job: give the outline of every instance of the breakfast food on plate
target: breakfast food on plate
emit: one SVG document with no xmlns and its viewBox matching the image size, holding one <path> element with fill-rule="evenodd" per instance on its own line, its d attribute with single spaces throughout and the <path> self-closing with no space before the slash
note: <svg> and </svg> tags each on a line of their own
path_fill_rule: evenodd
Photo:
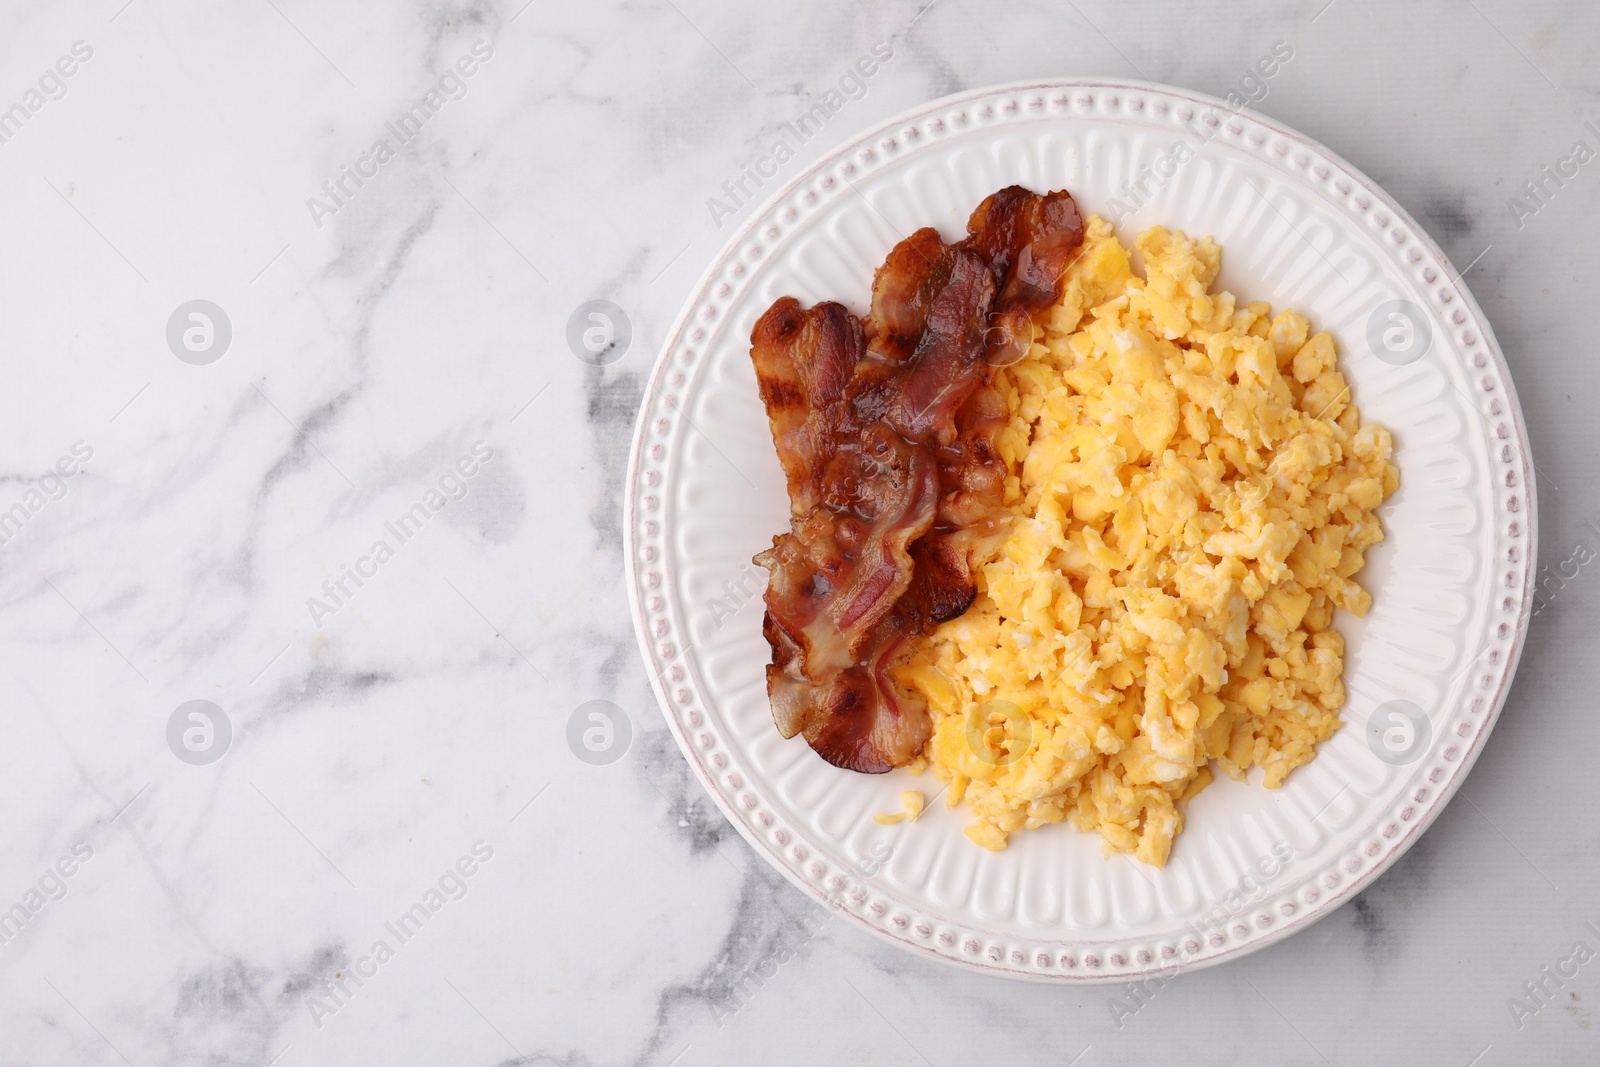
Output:
<svg viewBox="0 0 1600 1067">
<path fill-rule="evenodd" d="M 1063 821 L 1101 834 L 1105 848 L 1163 866 L 1189 800 L 1212 780 L 1212 763 L 1235 779 L 1258 766 L 1268 788 L 1311 759 L 1341 723 L 1343 640 L 1331 625 L 1337 607 L 1364 615 L 1371 598 L 1352 578 L 1383 533 L 1374 510 L 1398 486 L 1388 431 L 1362 422 L 1336 365 L 1334 341 L 1300 316 L 1214 290 L 1222 253 L 1217 244 L 1154 227 L 1136 238 L 1143 277 L 1107 223 L 1097 217 L 1026 240 L 1007 237 L 1011 255 L 988 255 L 999 300 L 947 300 L 963 247 L 982 255 L 998 197 L 1063 204 L 1013 188 L 981 204 L 961 245 L 945 246 L 930 229 L 901 242 L 874 281 L 872 319 L 859 336 L 843 307 L 779 301 L 757 326 L 752 347 L 779 450 L 790 480 L 793 529 L 758 559 L 772 569 L 766 630 L 775 657 L 767 673 L 775 718 L 786 737 L 801 731 L 825 759 L 857 770 L 930 769 L 976 817 L 966 835 L 984 848 L 1004 848 L 1011 833 Z M 888 382 L 901 405 L 927 354 L 977 330 L 987 357 L 938 363 L 942 381 L 959 380 L 943 422 L 867 417 L 892 409 L 868 383 Z M 932 252 L 940 265 L 907 286 L 904 272 Z M 860 628 L 862 599 L 872 602 L 875 620 Z M 811 422 L 831 402 L 847 413 Z"/>
<path fill-rule="evenodd" d="M 1256 765 L 1274 788 L 1337 730 L 1343 697 L 1343 640 L 1331 625 L 1336 607 L 1364 615 L 1371 597 L 1353 581 L 1366 549 L 1384 536 L 1374 510 L 1398 485 L 1387 430 L 1360 422 L 1328 333 L 1312 333 L 1304 317 L 1212 291 L 1222 256 L 1216 244 L 1153 228 L 1137 237 L 1143 279 L 1106 222 L 1092 217 L 1083 250 L 1028 356 L 994 380 L 1012 417 L 994 441 L 1010 472 L 1004 502 L 1014 517 L 1008 538 L 975 565 L 981 594 L 969 612 L 932 633 L 922 659 L 905 671 L 927 697 L 937 725 L 926 754 L 934 772 L 978 818 L 967 835 L 986 848 L 1003 848 L 1010 832 L 1064 820 L 1101 833 L 1107 848 L 1162 866 L 1183 823 L 1183 804 L 1211 781 L 1211 762 L 1236 779 Z"/>
<path fill-rule="evenodd" d="M 990 386 L 991 365 L 1016 359 L 1025 348 L 1029 315 L 1056 302 L 1066 267 L 1082 242 L 1083 226 L 1075 204 L 1067 192 L 1040 196 L 1014 186 L 988 197 L 971 216 L 967 238 L 951 246 L 932 228 L 921 229 L 895 247 L 874 278 L 870 316 L 864 323 L 835 302 L 804 309 L 791 296 L 777 300 L 753 327 L 751 354 L 791 500 L 790 529 L 755 561 L 769 570 L 764 633 L 773 650 L 766 680 L 774 718 L 784 738 L 800 733 L 826 761 L 848 769 L 879 774 L 917 758 L 932 732 L 925 702 L 892 673 L 915 650 L 911 641 L 968 608 L 976 593 L 970 552 L 998 540 L 1008 515 L 1001 502 L 1008 470 L 993 450 L 993 434 L 1007 423 L 1008 411 Z"/>
<path fill-rule="evenodd" d="M 903 821 L 914 822 L 919 818 L 925 808 L 926 799 L 923 793 L 917 790 L 905 790 L 901 795 L 902 811 L 877 813 L 873 817 L 874 821 L 883 825 L 893 825 Z"/>
</svg>

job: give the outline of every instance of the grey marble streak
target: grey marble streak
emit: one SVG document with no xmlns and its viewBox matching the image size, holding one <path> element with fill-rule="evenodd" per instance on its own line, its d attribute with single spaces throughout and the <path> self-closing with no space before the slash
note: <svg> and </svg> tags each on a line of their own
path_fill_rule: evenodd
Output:
<svg viewBox="0 0 1600 1067">
<path fill-rule="evenodd" d="M 1507 202 L 1600 120 L 1600 17 L 1591 6 L 1550 2 L 1077 3 L 558 3 L 220 4 L 210 0 L 99 0 L 91 6 L 8 3 L 0 36 L 0 108 L 11 106 L 78 40 L 94 53 L 0 150 L 7 387 L 0 395 L 0 510 L 82 441 L 94 455 L 0 550 L 0 913 L 43 887 L 23 929 L 0 944 L 0 1065 L 991 1063 L 1593 1063 L 1592 967 L 1519 1029 L 1505 1004 L 1600 917 L 1594 656 L 1600 577 L 1586 568 L 1539 613 L 1505 716 L 1464 791 L 1409 854 L 1360 898 L 1305 933 L 1233 965 L 1179 977 L 1118 1025 L 1106 989 L 1059 990 L 972 976 L 912 957 L 829 918 L 754 856 L 693 779 L 660 718 L 634 646 L 622 577 L 620 505 L 631 426 L 658 346 L 690 287 L 750 205 L 717 224 L 706 204 L 877 41 L 895 55 L 762 192 L 853 133 L 937 95 L 996 82 L 1061 75 L 1138 76 L 1222 94 L 1278 39 L 1296 51 L 1258 108 L 1319 138 L 1385 185 L 1439 240 L 1492 318 L 1528 414 L 1540 476 L 1544 559 L 1565 560 L 1599 518 L 1593 310 L 1600 180 L 1591 164 L 1520 221 Z M 320 220 L 308 206 L 478 41 L 494 51 L 406 144 Z M 567 717 L 589 699 L 614 700 L 631 718 L 634 741 L 621 762 L 590 767 L 567 749 Z M 635 340 L 617 363 L 586 367 L 563 340 L 574 307 L 600 296 L 627 310 Z M 217 764 L 189 767 L 167 748 L 167 717 L 191 699 L 214 700 L 230 717 L 233 746 Z M 172 309 L 201 297 L 227 310 L 234 340 L 215 364 L 180 363 L 164 338 Z M 387 529 L 480 442 L 493 450 L 458 500 L 401 543 Z M 322 619 L 306 603 L 382 539 L 394 553 Z M 403 941 L 389 927 L 442 885 L 445 903 Z M 449 875 L 478 842 L 493 853 L 468 878 Z M 91 855 L 58 882 L 51 873 L 75 845 Z"/>
</svg>

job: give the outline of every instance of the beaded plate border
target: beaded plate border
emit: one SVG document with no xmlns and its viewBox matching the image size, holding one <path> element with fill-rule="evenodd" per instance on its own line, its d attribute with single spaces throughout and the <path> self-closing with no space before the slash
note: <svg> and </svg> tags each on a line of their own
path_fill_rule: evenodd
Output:
<svg viewBox="0 0 1600 1067">
<path fill-rule="evenodd" d="M 669 333 L 645 391 L 631 448 L 624 503 L 625 574 L 637 634 L 664 717 L 690 765 L 725 815 L 757 852 L 811 897 L 904 948 L 969 969 L 1032 980 L 1077 983 L 1122 981 L 1214 964 L 1259 949 L 1306 927 L 1358 893 L 1398 859 L 1440 812 L 1476 759 L 1506 698 L 1527 629 L 1537 543 L 1535 491 L 1527 434 L 1506 365 L 1481 310 L 1437 246 L 1395 201 L 1359 171 L 1313 140 L 1259 115 L 1229 112 L 1223 101 L 1190 91 L 1130 80 L 1062 80 L 998 86 L 945 97 L 867 131 L 828 154 L 774 195 L 732 236 L 697 284 Z M 1185 130 L 1195 119 L 1296 182 L 1321 189 L 1352 223 L 1388 237 L 1374 242 L 1425 292 L 1440 320 L 1456 332 L 1453 350 L 1471 363 L 1476 405 L 1490 431 L 1497 502 L 1489 564 L 1499 569 L 1500 603 L 1493 605 L 1464 715 L 1457 709 L 1432 743 L 1420 786 L 1316 876 L 1261 900 L 1241 921 L 1201 943 L 1191 935 L 1166 939 L 1022 941 L 920 913 L 850 867 L 833 864 L 778 815 L 729 757 L 730 746 L 701 710 L 708 699 L 682 665 L 684 657 L 661 516 L 664 488 L 673 473 L 672 439 L 684 423 L 677 394 L 695 386 L 694 369 L 702 344 L 773 243 L 798 227 L 848 179 L 906 155 L 950 132 L 1054 115 L 1070 119 L 1116 118 Z"/>
</svg>

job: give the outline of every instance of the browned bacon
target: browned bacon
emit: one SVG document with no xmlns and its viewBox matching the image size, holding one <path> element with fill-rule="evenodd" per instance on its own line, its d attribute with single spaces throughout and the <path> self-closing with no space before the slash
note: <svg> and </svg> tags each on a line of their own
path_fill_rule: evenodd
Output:
<svg viewBox="0 0 1600 1067">
<path fill-rule="evenodd" d="M 783 296 L 759 319 L 752 333 L 752 358 L 791 498 L 791 527 L 755 560 L 769 571 L 764 633 L 774 653 L 766 674 L 774 718 L 783 737 L 800 734 L 830 764 L 879 774 L 916 757 L 932 732 L 924 702 L 895 682 L 892 669 L 914 652 L 914 639 L 965 611 L 977 593 L 971 570 L 974 550 L 1004 534 L 1004 467 L 992 439 L 1008 414 L 990 382 L 993 367 L 1021 358 L 1033 340 L 1031 315 L 1059 299 L 1065 272 L 1082 241 L 1083 223 L 1068 192 L 1040 195 L 1012 186 L 987 198 L 969 218 L 967 239 L 951 246 L 932 228 L 921 229 L 895 246 L 873 280 L 871 309 L 866 327 L 838 303 L 822 303 L 808 310 Z"/>
<path fill-rule="evenodd" d="M 993 275 L 983 258 L 968 248 L 957 248 L 952 255 L 949 271 L 938 293 L 928 303 L 922 335 L 903 374 L 898 376 L 899 389 L 886 414 L 897 431 L 910 440 L 943 444 L 955 439 L 955 411 L 985 379 L 987 370 L 984 356 L 989 314 L 996 292 Z"/>
<path fill-rule="evenodd" d="M 821 470 L 832 452 L 832 428 L 837 419 L 836 410 L 863 351 L 862 324 L 839 303 L 822 303 L 806 312 L 793 297 L 782 297 L 759 319 L 751 340 L 761 397 L 766 408 L 777 451 L 786 475 L 793 513 L 800 516 L 817 502 Z"/>
<path fill-rule="evenodd" d="M 1060 299 L 1061 279 L 1082 244 L 1083 224 L 1072 195 L 1063 190 L 1039 196 L 1013 185 L 992 195 L 979 205 L 968 221 L 969 243 L 992 264 L 1000 291 L 998 310 L 1020 305 L 1036 312 Z"/>
</svg>

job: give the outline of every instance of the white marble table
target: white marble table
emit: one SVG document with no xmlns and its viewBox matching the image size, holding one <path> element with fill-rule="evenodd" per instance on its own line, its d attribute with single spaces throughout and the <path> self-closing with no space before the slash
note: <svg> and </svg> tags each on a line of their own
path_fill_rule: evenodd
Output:
<svg viewBox="0 0 1600 1067">
<path fill-rule="evenodd" d="M 977 0 L 851 4 L 315 4 L 305 0 L 8 2 L 0 13 L 0 304 L 6 375 L 0 416 L 0 1064 L 989 1064 L 1588 1064 L 1600 1060 L 1600 965 L 1566 964 L 1579 940 L 1600 951 L 1598 568 L 1573 562 L 1600 548 L 1595 293 L 1600 162 L 1546 181 L 1579 139 L 1600 150 L 1600 9 L 1575 3 L 1216 5 L 1025 4 L 997 16 Z M 924 963 L 819 915 L 747 849 L 689 775 L 661 720 L 636 653 L 621 579 L 620 488 L 633 417 L 656 344 L 706 260 L 760 195 L 841 138 L 933 96 L 989 83 L 1064 74 L 1134 76 L 1224 94 L 1279 40 L 1294 51 L 1256 107 L 1319 138 L 1384 184 L 1464 268 L 1507 353 L 1534 437 L 1549 582 L 1506 713 L 1464 790 L 1415 849 L 1359 899 L 1306 933 L 1232 965 L 1180 977 L 1130 1014 L 1126 991 L 1025 986 Z M 629 316 L 632 342 L 603 367 L 580 362 L 567 343 L 568 318 L 590 299 L 610 299 Z M 609 764 L 575 757 L 568 719 L 591 699 L 620 705 L 631 737 Z M 845 77 L 879 43 L 872 76 Z"/>
</svg>

